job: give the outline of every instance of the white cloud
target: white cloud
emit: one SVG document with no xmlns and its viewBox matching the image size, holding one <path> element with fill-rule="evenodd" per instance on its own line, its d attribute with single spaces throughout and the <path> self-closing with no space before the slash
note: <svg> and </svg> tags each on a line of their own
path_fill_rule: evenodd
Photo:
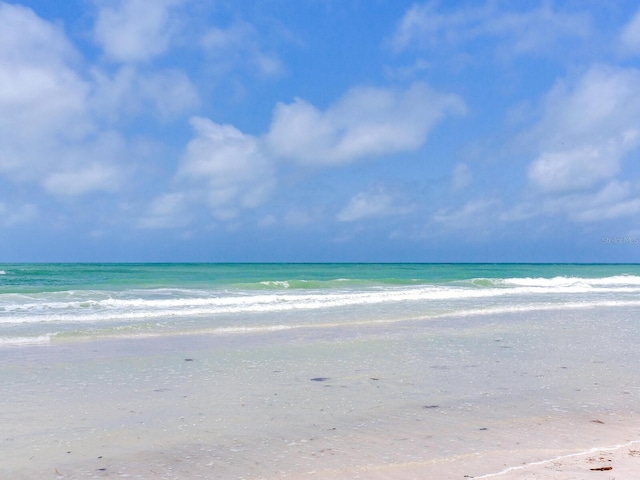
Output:
<svg viewBox="0 0 640 480">
<path fill-rule="evenodd" d="M 184 0 L 155 0 L 151 2 L 143 0 L 120 0 L 115 2 L 99 2 L 99 8 L 94 29 L 94 39 L 103 49 L 106 55 L 112 60 L 120 62 L 130 62 L 145 61 L 162 54 L 169 48 L 172 37 L 176 34 L 177 24 L 173 15 L 176 8 L 182 4 Z"/>
<path fill-rule="evenodd" d="M 523 203 L 517 206 L 514 210 L 528 213 L 520 217 L 509 215 L 502 215 L 502 219 L 508 221 L 514 220 L 516 221 L 541 216 L 560 216 L 565 217 L 572 221 L 582 223 L 595 222 L 640 215 L 640 188 L 630 182 L 613 180 L 607 183 L 600 188 L 593 192 L 573 192 L 539 198 L 532 202 Z"/>
<path fill-rule="evenodd" d="M 541 217 L 554 217 L 566 219 L 578 223 L 592 223 L 628 217 L 637 217 L 640 213 L 640 184 L 627 181 L 611 180 L 593 191 L 581 191 L 565 192 L 528 198 L 499 213 L 496 218 L 501 222 L 516 222 L 529 220 Z"/>
<path fill-rule="evenodd" d="M 444 209 L 437 212 L 432 216 L 432 222 L 449 229 L 472 229 L 479 234 L 483 233 L 486 229 L 495 225 L 495 219 L 500 209 L 500 205 L 498 201 L 490 199 L 469 200 L 460 209 Z"/>
<path fill-rule="evenodd" d="M 367 192 L 361 192 L 355 195 L 343 209 L 337 214 L 338 221 L 349 222 L 380 216 L 397 215 L 405 214 L 411 211 L 411 207 L 396 205 L 395 199 L 388 193 L 380 189 Z"/>
<path fill-rule="evenodd" d="M 531 164 L 528 171 L 529 179 L 540 188 L 545 191 L 558 192 L 589 188 L 602 181 L 613 178 L 620 170 L 620 159 L 625 152 L 629 150 L 628 146 L 637 144 L 638 135 L 634 133 L 628 141 L 624 139 L 613 139 L 609 144 L 601 145 L 591 145 L 576 149 L 542 154 Z"/>
<path fill-rule="evenodd" d="M 58 196 L 76 196 L 98 191 L 111 192 L 119 191 L 133 169 L 131 152 L 125 138 L 114 131 L 116 126 L 106 127 L 105 122 L 114 124 L 120 120 L 123 112 L 129 115 L 153 113 L 161 119 L 173 118 L 197 106 L 199 99 L 196 89 L 185 74 L 177 70 L 150 71 L 129 65 L 121 66 L 112 77 L 97 68 L 89 69 L 91 76 L 83 75 L 82 57 L 67 38 L 62 28 L 40 18 L 30 9 L 0 2 L 0 140 L 0 174 L 13 181 L 39 184 L 48 193 Z M 131 5 L 119 4 L 122 9 L 139 8 L 138 3 L 132 1 Z M 180 2 L 163 2 L 163 8 L 175 7 Z M 161 8 L 154 3 L 151 9 Z"/>
<path fill-rule="evenodd" d="M 227 28 L 212 27 L 203 36 L 201 42 L 207 53 L 214 59 L 215 67 L 219 73 L 225 73 L 238 66 L 244 67 L 260 75 L 269 77 L 281 75 L 285 69 L 279 57 L 273 53 L 265 51 L 261 44 L 258 32 L 251 24 L 238 20 Z"/>
<path fill-rule="evenodd" d="M 189 111 L 199 105 L 199 96 L 195 87 L 187 76 L 179 70 L 164 70 L 153 72 L 148 71 L 143 73 L 131 66 L 123 66 L 111 77 L 99 70 L 93 70 L 93 78 L 95 85 L 92 103 L 97 113 L 105 116 L 112 121 L 116 121 L 123 112 L 133 115 L 145 112 L 153 111 L 162 119 L 169 119 Z"/>
<path fill-rule="evenodd" d="M 621 33 L 619 39 L 622 50 L 626 53 L 636 55 L 640 55 L 640 8 L 632 19 L 626 24 Z"/>
<path fill-rule="evenodd" d="M 607 184 L 599 191 L 594 195 L 587 198 L 581 198 L 575 199 L 571 215 L 575 220 L 583 222 L 590 222 L 613 219 L 622 217 L 637 216 L 640 212 L 640 191 L 634 190 L 629 182 L 622 182 L 612 181 Z"/>
<path fill-rule="evenodd" d="M 61 196 L 75 196 L 97 191 L 114 191 L 119 188 L 120 180 L 120 173 L 117 169 L 105 164 L 101 164 L 96 162 L 92 162 L 73 169 L 74 170 L 55 172 L 50 174 L 43 181 L 44 188 L 50 193 Z"/>
<path fill-rule="evenodd" d="M 77 54 L 60 29 L 42 20 L 27 8 L 0 3 L 0 93 L 0 169 L 15 175 L 29 177 L 37 173 L 33 164 L 38 162 L 37 155 L 19 155 L 20 147 L 38 144 L 49 147 L 58 139 L 73 140 L 83 137 L 95 128 L 86 112 L 86 105 L 91 86 L 75 73 L 73 67 Z"/>
<path fill-rule="evenodd" d="M 562 38 L 573 37 L 586 37 L 590 31 L 590 21 L 587 15 L 554 11 L 548 2 L 544 2 L 539 8 L 522 12 L 500 8 L 500 3 L 490 1 L 479 7 L 457 7 L 454 11 L 442 13 L 437 1 L 414 5 L 407 11 L 390 41 L 391 47 L 398 51 L 414 46 L 427 49 L 437 49 L 444 45 L 458 45 L 482 38 L 494 38 L 498 44 L 498 48 L 519 54 L 549 50 Z"/>
<path fill-rule="evenodd" d="M 560 192 L 593 187 L 600 183 L 614 178 L 620 171 L 623 158 L 640 146 L 640 70 L 595 66 L 578 80 L 573 88 L 562 82 L 555 86 L 546 99 L 543 116 L 533 133 L 540 147 L 541 153 L 529 167 L 528 174 L 532 183 L 544 191 Z"/>
<path fill-rule="evenodd" d="M 445 115 L 465 113 L 465 104 L 457 95 L 436 93 L 423 83 L 417 83 L 405 91 L 367 87 L 355 87 L 324 112 L 299 98 L 290 104 L 278 103 L 266 140 L 272 152 L 277 156 L 304 164 L 315 165 L 331 165 L 342 164 L 368 157 L 415 150 L 423 145 L 431 128 Z"/>
<path fill-rule="evenodd" d="M 168 193 L 156 198 L 151 204 L 148 213 L 138 221 L 138 227 L 146 229 L 177 228 L 186 227 L 192 220 L 192 216 L 189 211 L 189 205 L 185 194 L 181 193 Z"/>
<path fill-rule="evenodd" d="M 221 125 L 200 117 L 193 117 L 190 122 L 197 134 L 188 144 L 176 178 L 178 182 L 187 184 L 192 188 L 196 188 L 215 216 L 222 219 L 234 218 L 240 209 L 254 208 L 265 200 L 275 183 L 275 179 L 272 164 L 261 151 L 260 142 L 255 137 L 243 133 L 231 125 Z"/>
<path fill-rule="evenodd" d="M 79 56 L 61 29 L 39 18 L 28 8 L 0 3 L 0 116 L 0 172 L 15 181 L 41 183 L 46 190 L 57 195 L 78 195 L 97 190 L 114 190 L 119 168 L 116 160 L 124 148 L 118 135 L 100 132 L 93 116 L 91 105 L 92 85 L 78 74 L 76 66 Z"/>
</svg>

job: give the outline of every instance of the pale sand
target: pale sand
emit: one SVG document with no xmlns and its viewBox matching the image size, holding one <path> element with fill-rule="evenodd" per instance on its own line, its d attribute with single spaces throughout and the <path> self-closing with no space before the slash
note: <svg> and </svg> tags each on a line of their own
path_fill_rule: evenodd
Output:
<svg viewBox="0 0 640 480">
<path fill-rule="evenodd" d="M 638 480 L 640 476 L 640 440 L 605 448 L 594 448 L 587 451 L 562 455 L 545 460 L 509 467 L 496 472 L 476 476 L 460 473 L 479 460 L 470 455 L 430 461 L 401 464 L 373 465 L 321 471 L 310 471 L 303 475 L 286 477 L 298 480 L 314 478 L 320 480 L 357 479 L 377 480 L 388 479 L 410 480 L 427 479 L 445 480 L 450 479 L 536 480 Z"/>
<path fill-rule="evenodd" d="M 592 479 L 623 480 L 635 480 L 640 478 L 640 441 L 633 441 L 625 444 L 601 449 L 595 448 L 588 451 L 565 455 L 544 461 L 508 468 L 498 473 L 472 477 L 478 479 L 518 480 L 522 479 L 543 480 L 588 480 Z"/>
</svg>

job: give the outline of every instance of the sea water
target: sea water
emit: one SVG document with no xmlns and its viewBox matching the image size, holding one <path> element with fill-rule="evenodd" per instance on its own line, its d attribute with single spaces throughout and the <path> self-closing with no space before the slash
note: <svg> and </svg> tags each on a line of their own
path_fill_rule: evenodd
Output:
<svg viewBox="0 0 640 480">
<path fill-rule="evenodd" d="M 604 306 L 640 306 L 640 265 L 601 265 L 363 264 L 165 264 L 46 264 L 46 265 L 0 265 L 0 346 L 58 342 L 91 338 L 125 338 L 206 332 L 213 334 L 245 333 L 287 329 L 362 325 L 449 316 L 585 308 Z"/>
<path fill-rule="evenodd" d="M 106 475 L 145 478 L 458 478 L 491 474 L 512 465 L 639 438 L 640 372 L 640 265 L 336 264 L 9 264 L 0 266 L 0 367 L 1 473 L 18 479 L 53 473 L 61 478 L 98 478 Z"/>
</svg>

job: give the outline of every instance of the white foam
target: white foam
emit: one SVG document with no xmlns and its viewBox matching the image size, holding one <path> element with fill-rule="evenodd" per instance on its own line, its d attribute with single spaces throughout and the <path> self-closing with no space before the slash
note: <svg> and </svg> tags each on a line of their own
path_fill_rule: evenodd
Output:
<svg viewBox="0 0 640 480">
<path fill-rule="evenodd" d="M 557 277 L 553 279 L 508 279 L 503 281 L 522 285 L 498 287 L 472 287 L 435 285 L 394 287 L 385 289 L 310 291 L 303 294 L 296 290 L 272 293 L 171 290 L 135 290 L 111 293 L 97 291 L 59 292 L 30 296 L 13 294 L 0 299 L 1 324 L 13 324 L 43 322 L 98 322 L 108 320 L 132 320 L 168 317 L 214 316 L 224 314 L 278 312 L 372 305 L 399 302 L 427 302 L 427 308 L 439 301 L 449 302 L 447 307 L 460 313 L 468 309 L 468 300 L 484 299 L 502 303 L 500 307 L 509 310 L 523 308 L 536 310 L 551 302 L 554 308 L 576 304 L 594 306 L 615 303 L 625 305 L 640 292 L 640 277 L 618 276 L 605 279 L 575 279 L 567 277 Z M 600 282 L 602 286 L 593 285 Z"/>
<path fill-rule="evenodd" d="M 51 339 L 49 335 L 39 335 L 41 336 L 27 337 L 0 337 L 0 348 L 5 347 L 16 346 L 39 345 L 45 345 L 50 344 Z"/>
<path fill-rule="evenodd" d="M 595 447 L 581 452 L 558 456 L 556 457 L 540 461 L 528 463 L 521 465 L 510 467 L 498 472 L 472 477 L 475 479 L 480 479 L 491 478 L 504 475 L 519 470 L 523 470 L 533 466 L 543 465 L 574 457 L 593 454 L 606 451 L 614 451 L 632 446 L 639 443 L 640 441 L 630 441 L 630 442 L 613 446 L 601 447 Z"/>
<path fill-rule="evenodd" d="M 287 289 L 291 287 L 288 281 L 263 281 L 259 284 L 271 287 L 278 287 Z"/>
<path fill-rule="evenodd" d="M 532 277 L 497 279 L 492 281 L 497 285 L 512 286 L 539 287 L 573 287 L 577 286 L 586 288 L 596 286 L 640 286 L 640 276 L 628 275 L 619 275 L 615 276 L 598 278 L 586 278 L 559 276 L 551 278 Z"/>
</svg>

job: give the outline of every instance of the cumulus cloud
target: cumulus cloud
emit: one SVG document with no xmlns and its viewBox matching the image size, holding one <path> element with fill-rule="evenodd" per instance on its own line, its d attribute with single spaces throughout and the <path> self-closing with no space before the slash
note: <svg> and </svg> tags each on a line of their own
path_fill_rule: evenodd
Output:
<svg viewBox="0 0 640 480">
<path fill-rule="evenodd" d="M 350 222 L 374 217 L 405 214 L 411 211 L 411 207 L 397 205 L 395 199 L 387 192 L 381 189 L 377 189 L 373 191 L 361 192 L 352 197 L 348 204 L 337 214 L 337 220 L 344 222 Z"/>
<path fill-rule="evenodd" d="M 94 128 L 86 110 L 86 105 L 91 86 L 74 71 L 73 64 L 79 57 L 61 29 L 37 17 L 31 10 L 24 7 L 0 3 L 0 102 L 0 169 L 19 175 L 29 176 L 33 171 L 32 158 L 18 156 L 17 151 L 21 145 L 32 145 L 38 142 L 50 145 L 56 137 L 71 140 L 81 138 Z"/>
<path fill-rule="evenodd" d="M 302 99 L 297 99 L 291 104 L 279 103 L 275 110 L 269 133 L 266 137 L 267 144 L 275 155 L 298 163 L 310 165 L 334 165 L 348 163 L 362 158 L 415 150 L 425 143 L 428 133 L 438 121 L 448 114 L 461 114 L 465 112 L 464 102 L 456 95 L 436 92 L 423 83 L 416 83 L 405 91 L 368 87 L 355 87 L 324 112 Z"/>
<path fill-rule="evenodd" d="M 177 174 L 177 180 L 198 189 L 204 200 L 215 216 L 222 219 L 233 218 L 239 210 L 256 207 L 264 201 L 275 183 L 275 178 L 272 164 L 263 153 L 258 138 L 243 133 L 231 125 L 222 125 L 201 117 L 193 117 L 190 122 L 195 131 L 195 136 L 188 144 Z"/>
<path fill-rule="evenodd" d="M 543 191 L 558 192 L 589 188 L 615 177 L 620 171 L 622 159 L 640 146 L 640 70 L 598 66 L 594 66 L 572 86 L 563 81 L 556 85 L 546 99 L 543 116 L 540 122 L 534 129 L 534 135 L 539 143 L 541 152 L 529 167 L 528 173 L 530 181 Z"/>
<path fill-rule="evenodd" d="M 590 21 L 587 15 L 555 11 L 548 2 L 544 2 L 539 8 L 526 11 L 516 11 L 502 8 L 498 2 L 488 2 L 483 5 L 458 8 L 451 12 L 442 12 L 437 1 L 414 5 L 407 11 L 389 42 L 393 49 L 400 51 L 413 46 L 426 49 L 434 49 L 446 45 L 459 45 L 483 38 L 493 38 L 499 42 L 501 48 L 507 48 L 515 54 L 531 53 L 547 50 L 563 38 L 572 37 L 585 38 L 590 33 Z"/>
<path fill-rule="evenodd" d="M 166 52 L 177 29 L 177 24 L 173 15 L 176 8 L 182 4 L 184 0 L 155 0 L 151 2 L 143 0 L 120 0 L 115 2 L 106 2 L 100 1 L 93 34 L 96 43 L 101 46 L 108 58 L 118 62 L 130 62 L 145 61 L 160 55 Z"/>
<path fill-rule="evenodd" d="M 39 182 L 49 193 L 65 195 L 78 195 L 97 190 L 112 190 L 116 188 L 115 179 L 119 176 L 114 158 L 109 156 L 110 152 L 121 153 L 119 136 L 100 131 L 92 115 L 91 102 L 92 85 L 77 72 L 76 64 L 79 60 L 79 55 L 67 39 L 61 28 L 41 19 L 28 8 L 0 3 L 0 126 L 0 172 L 17 182 Z"/>
<path fill-rule="evenodd" d="M 632 19 L 624 26 L 619 38 L 621 48 L 626 53 L 636 55 L 640 55 L 640 8 Z"/>
<path fill-rule="evenodd" d="M 152 201 L 147 211 L 138 222 L 139 228 L 178 228 L 185 227 L 193 221 L 203 206 L 217 219 L 225 221 L 233 220 L 243 210 L 255 208 L 265 201 L 275 184 L 274 165 L 262 151 L 260 141 L 255 137 L 244 133 L 231 125 L 222 125 L 202 117 L 191 117 L 190 122 L 194 130 L 194 137 L 188 142 L 173 181 L 174 186 L 172 191 L 161 195 Z"/>
</svg>

